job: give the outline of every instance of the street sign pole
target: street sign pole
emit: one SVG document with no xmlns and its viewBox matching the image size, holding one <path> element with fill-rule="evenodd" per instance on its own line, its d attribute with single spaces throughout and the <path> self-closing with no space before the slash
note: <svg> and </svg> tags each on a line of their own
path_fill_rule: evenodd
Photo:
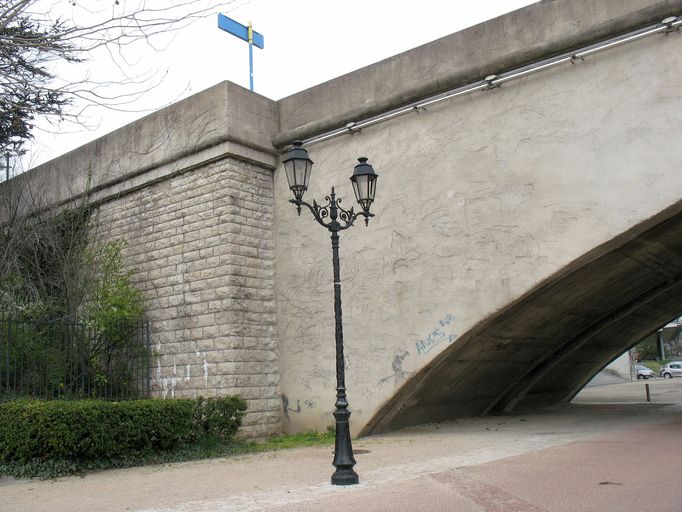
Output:
<svg viewBox="0 0 682 512">
<path fill-rule="evenodd" d="M 218 27 L 223 30 L 249 43 L 249 76 L 250 90 L 254 91 L 253 68 L 253 46 L 264 49 L 264 37 L 259 33 L 253 30 L 251 21 L 247 26 L 241 24 L 230 18 L 219 13 L 218 16 Z"/>
<path fill-rule="evenodd" d="M 253 33 L 252 24 L 249 20 L 248 29 L 249 56 L 250 85 L 250 89 L 253 93 L 254 88 L 253 69 Z"/>
</svg>

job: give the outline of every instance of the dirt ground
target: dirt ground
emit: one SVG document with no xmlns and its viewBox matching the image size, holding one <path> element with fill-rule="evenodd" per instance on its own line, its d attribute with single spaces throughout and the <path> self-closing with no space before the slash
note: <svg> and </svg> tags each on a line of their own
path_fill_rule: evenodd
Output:
<svg viewBox="0 0 682 512">
<path fill-rule="evenodd" d="M 652 402 L 646 403 L 645 381 L 587 388 L 569 406 L 531 414 L 478 418 L 410 428 L 394 433 L 360 439 L 354 442 L 360 485 L 339 488 L 330 484 L 332 452 L 329 447 L 306 448 L 194 462 L 109 471 L 48 481 L 0 478 L 0 509 L 4 512 L 78 511 L 205 512 L 363 510 L 367 511 L 456 510 L 463 512 L 612 511 L 649 510 L 682 512 L 682 489 L 677 481 L 680 473 L 679 455 L 682 451 L 682 379 L 648 381 Z"/>
</svg>

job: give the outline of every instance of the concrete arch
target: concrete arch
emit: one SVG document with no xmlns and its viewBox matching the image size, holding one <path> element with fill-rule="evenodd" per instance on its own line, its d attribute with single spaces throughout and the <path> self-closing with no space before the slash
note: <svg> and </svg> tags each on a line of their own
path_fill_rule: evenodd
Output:
<svg viewBox="0 0 682 512">
<path fill-rule="evenodd" d="M 568 402 L 597 372 L 643 337 L 658 328 L 682 310 L 682 202 L 580 258 L 510 305 L 479 323 L 402 386 L 392 398 L 384 404 L 362 430 L 361 435 L 383 432 L 410 425 L 513 410 L 538 408 Z"/>
</svg>

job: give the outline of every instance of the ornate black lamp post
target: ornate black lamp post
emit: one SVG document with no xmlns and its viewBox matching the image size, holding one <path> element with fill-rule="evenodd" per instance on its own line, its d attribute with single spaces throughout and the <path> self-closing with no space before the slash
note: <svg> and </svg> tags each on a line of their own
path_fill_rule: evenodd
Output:
<svg viewBox="0 0 682 512">
<path fill-rule="evenodd" d="M 375 196 L 377 175 L 367 162 L 367 158 L 359 158 L 351 179 L 357 200 L 363 210 L 355 213 L 352 207 L 347 211 L 340 206 L 341 199 L 336 197 L 333 186 L 330 195 L 325 198 L 327 204 L 320 206 L 314 200 L 312 206 L 301 199 L 307 189 L 313 163 L 308 156 L 308 152 L 300 141 L 295 141 L 283 162 L 289 186 L 295 197 L 289 201 L 296 205 L 300 216 L 302 206 L 306 206 L 312 213 L 316 221 L 331 232 L 333 264 L 336 355 L 336 364 L 337 390 L 334 416 L 336 421 L 335 432 L 335 452 L 333 464 L 336 468 L 330 482 L 335 485 L 350 485 L 359 483 L 359 477 L 353 469 L 356 462 L 353 456 L 349 424 L 350 413 L 346 396 L 342 319 L 339 254 L 339 232 L 351 227 L 359 216 L 363 216 L 367 226 L 370 217 L 374 216 L 369 210 Z"/>
</svg>

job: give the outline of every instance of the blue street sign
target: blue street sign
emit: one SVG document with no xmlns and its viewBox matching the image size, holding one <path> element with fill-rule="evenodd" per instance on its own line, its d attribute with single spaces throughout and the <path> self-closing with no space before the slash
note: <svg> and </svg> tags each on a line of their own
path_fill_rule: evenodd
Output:
<svg viewBox="0 0 682 512">
<path fill-rule="evenodd" d="M 263 49 L 264 47 L 264 39 L 262 35 L 253 30 L 250 21 L 248 26 L 243 25 L 230 18 L 219 13 L 218 16 L 218 27 L 223 30 L 249 43 L 249 61 L 250 83 L 250 90 L 254 91 L 253 80 L 253 46 Z"/>
<path fill-rule="evenodd" d="M 241 24 L 234 20 L 220 13 L 218 15 L 218 27 L 223 30 L 247 42 L 253 43 L 257 47 L 263 49 L 264 47 L 264 37 L 259 33 L 251 29 L 252 36 L 252 40 L 249 39 L 249 27 Z"/>
</svg>

